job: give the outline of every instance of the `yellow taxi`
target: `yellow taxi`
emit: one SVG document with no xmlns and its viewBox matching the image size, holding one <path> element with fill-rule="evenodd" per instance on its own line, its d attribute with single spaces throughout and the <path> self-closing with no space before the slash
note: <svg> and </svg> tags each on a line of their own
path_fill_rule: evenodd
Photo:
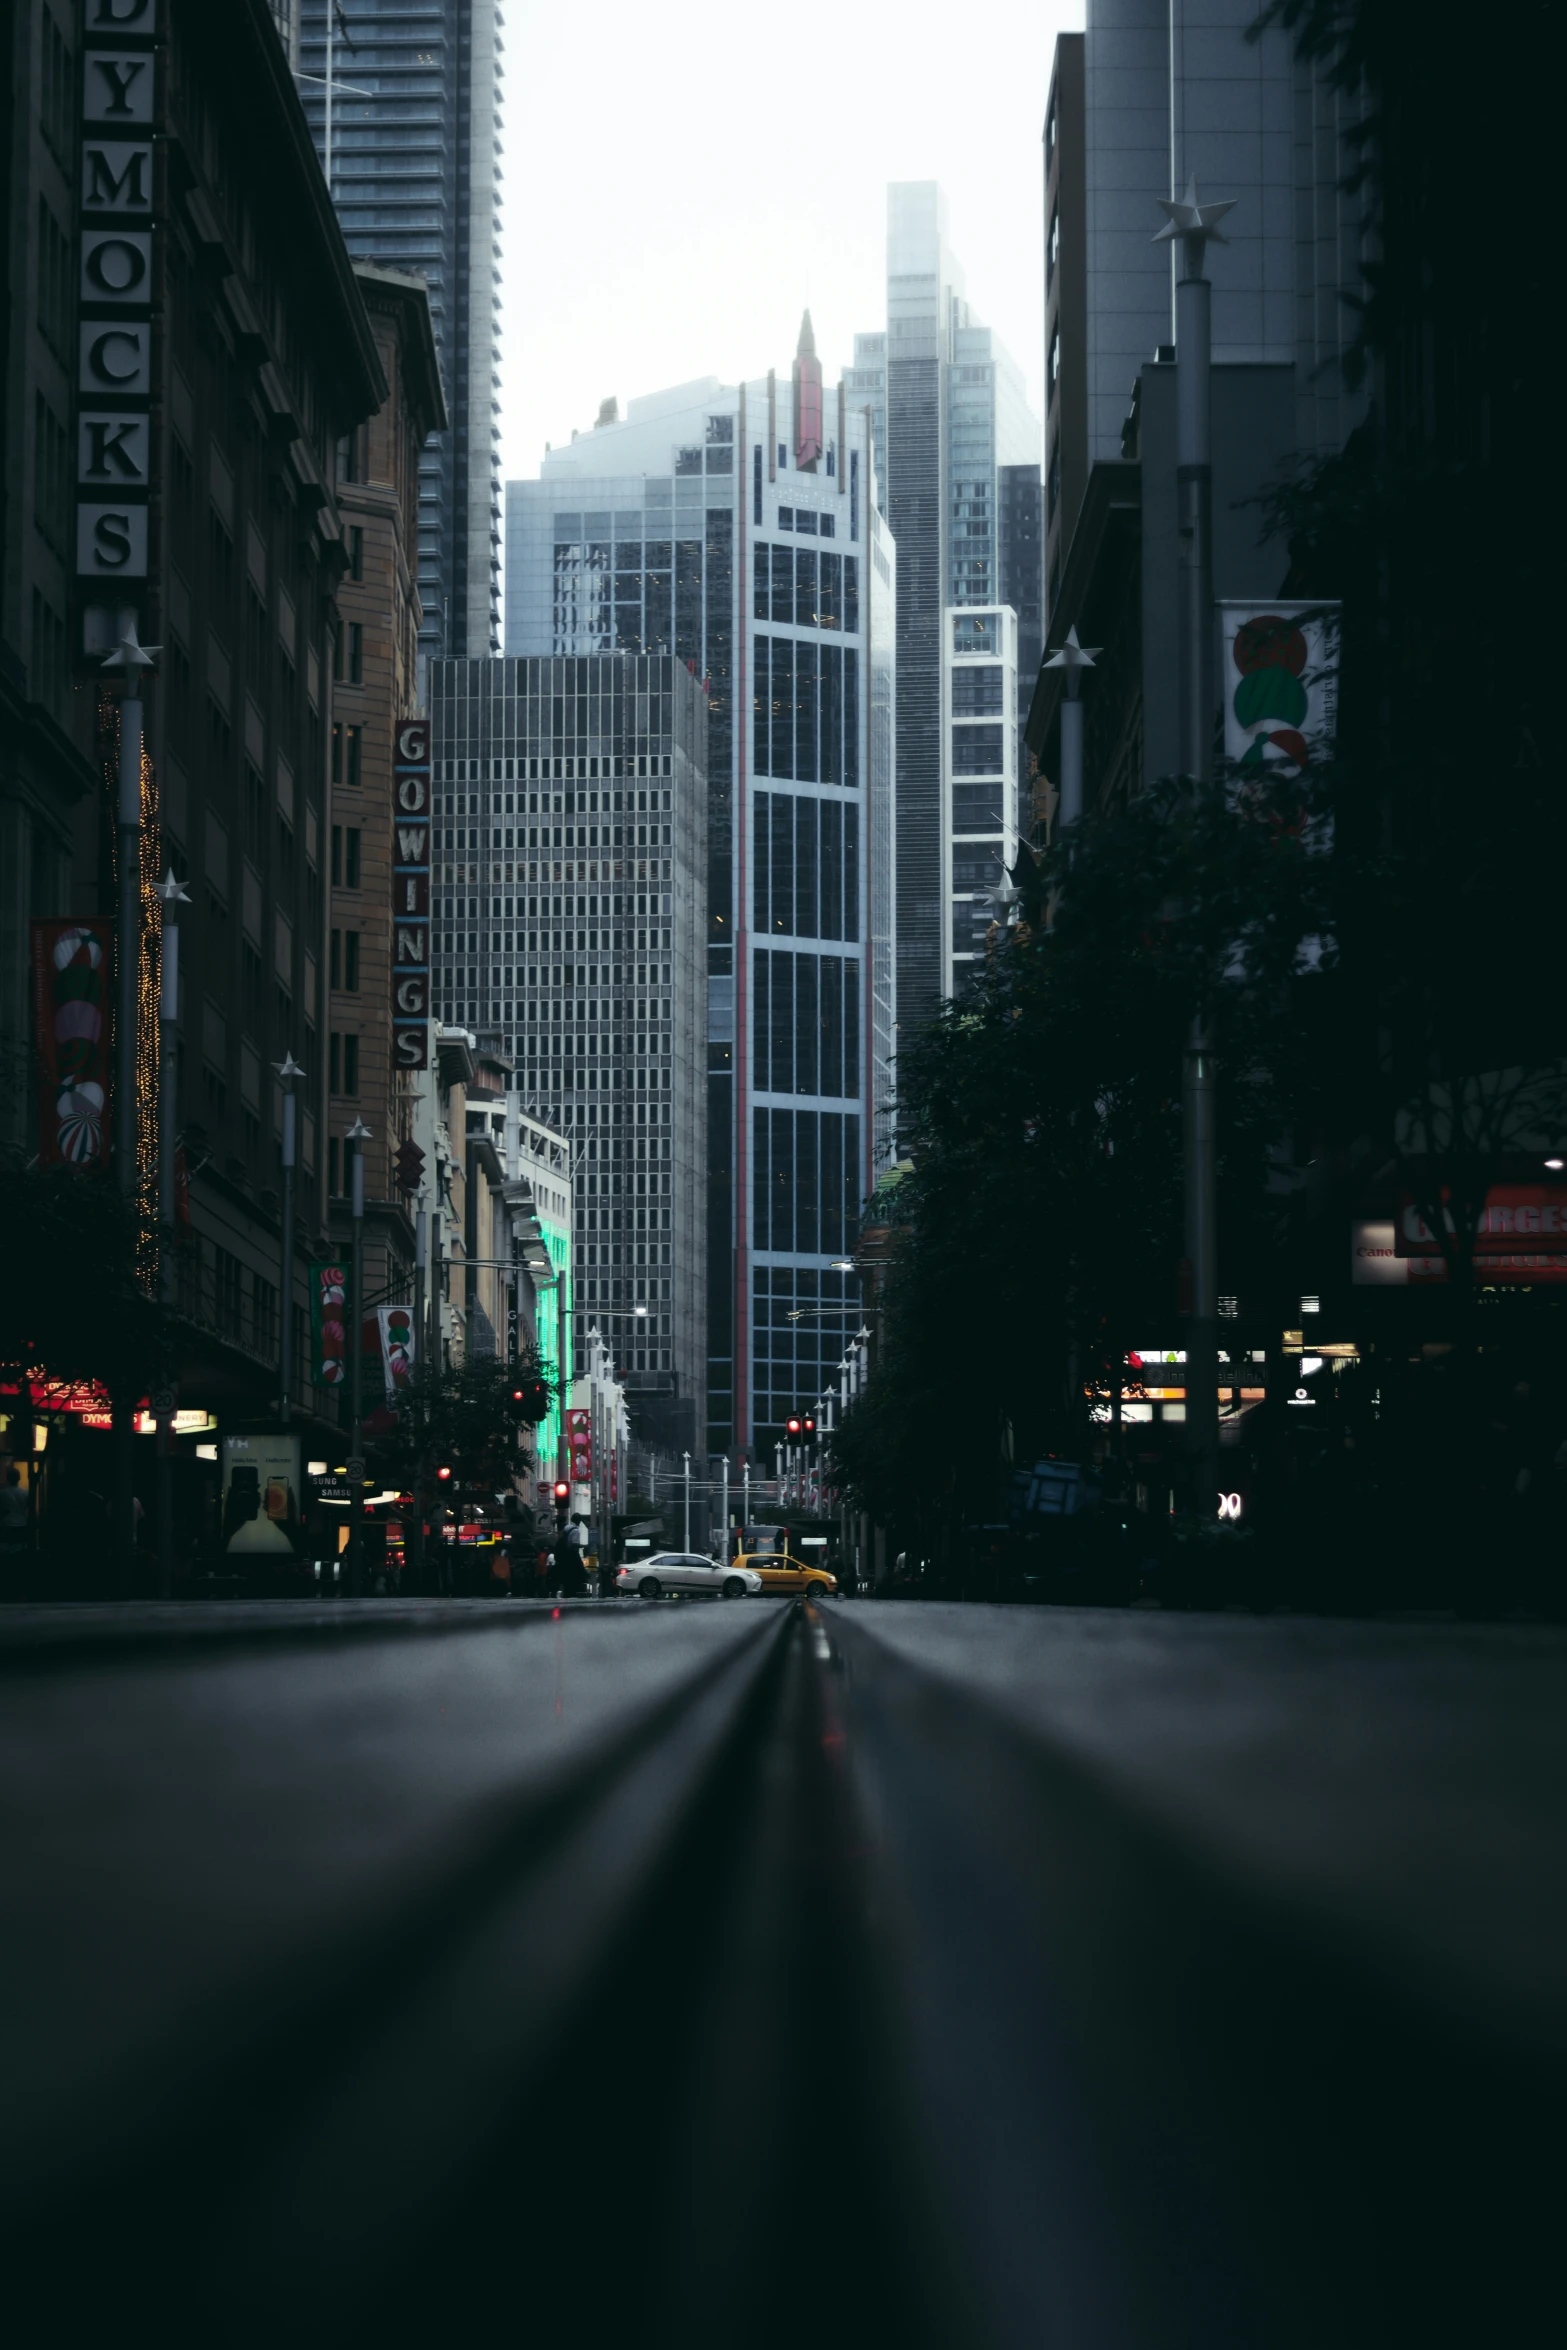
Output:
<svg viewBox="0 0 1567 2350">
<path fill-rule="evenodd" d="M 734 1563 L 757 1574 L 761 1579 L 764 1596 L 770 1593 L 805 1593 L 819 1597 L 838 1593 L 837 1578 L 823 1567 L 805 1562 L 787 1551 L 758 1549 L 739 1555 Z"/>
</svg>

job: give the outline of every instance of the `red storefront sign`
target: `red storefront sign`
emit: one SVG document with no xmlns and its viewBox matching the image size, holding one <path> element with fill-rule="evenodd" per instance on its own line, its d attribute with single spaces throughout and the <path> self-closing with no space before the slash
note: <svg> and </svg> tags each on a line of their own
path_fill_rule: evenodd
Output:
<svg viewBox="0 0 1567 2350">
<path fill-rule="evenodd" d="M 432 786 L 430 723 L 421 719 L 400 722 L 395 729 L 393 787 L 392 1011 L 395 1067 L 410 1071 L 428 1067 L 428 1025 L 431 1012 L 430 905 Z"/>
<path fill-rule="evenodd" d="M 110 1075 L 110 986 L 113 964 L 112 927 L 107 921 L 35 920 L 31 926 L 34 1036 L 38 1059 L 39 1162 L 44 1165 L 101 1165 L 107 1148 Z"/>
<path fill-rule="evenodd" d="M 1567 1185 L 1542 1183 L 1506 1183 L 1491 1186 L 1479 1217 L 1474 1245 L 1476 1257 L 1567 1252 Z M 1398 1256 L 1442 1258 L 1441 1245 L 1411 1194 L 1402 1194 L 1395 1229 L 1395 1245 Z M 1446 1210 L 1449 1234 L 1456 1233 L 1456 1223 L 1450 1209 Z"/>
</svg>

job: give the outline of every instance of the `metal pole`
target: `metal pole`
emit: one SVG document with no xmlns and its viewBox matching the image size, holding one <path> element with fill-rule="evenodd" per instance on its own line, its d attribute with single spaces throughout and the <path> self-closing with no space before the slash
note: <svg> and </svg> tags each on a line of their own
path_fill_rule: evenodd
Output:
<svg viewBox="0 0 1567 2350">
<path fill-rule="evenodd" d="M 326 36 L 324 122 L 325 173 L 329 196 L 333 190 L 333 89 L 334 67 L 334 13 L 333 0 L 325 0 Z"/>
<path fill-rule="evenodd" d="M 742 1548 L 745 1540 L 745 1528 L 749 1525 L 751 1516 L 750 1491 L 751 1471 L 748 1453 L 742 1463 L 742 1497 L 741 1534 Z"/>
<path fill-rule="evenodd" d="M 1211 494 L 1211 288 L 1204 274 L 1205 247 L 1231 203 L 1200 204 L 1193 179 L 1183 200 L 1161 200 L 1169 219 L 1159 238 L 1181 244 L 1181 270 L 1175 290 L 1177 374 L 1177 511 L 1178 515 L 1181 757 L 1183 771 L 1199 788 L 1211 781 L 1215 704 Z M 1213 1045 L 1204 1010 L 1199 1007 L 1189 1032 L 1183 1066 L 1184 1232 L 1191 1284 L 1186 1354 L 1186 1437 L 1192 1475 L 1192 1503 L 1199 1520 L 1216 1512 L 1218 1487 L 1217 1258 Z"/>
<path fill-rule="evenodd" d="M 134 1203 L 138 1188 L 136 1043 L 140 965 L 140 839 L 142 804 L 141 777 L 144 711 L 141 696 L 127 694 L 120 699 L 120 750 L 117 811 L 118 880 L 117 903 L 116 1082 L 116 1152 L 118 1184 L 124 1199 Z M 135 1568 L 134 1438 L 136 1393 L 121 1391 L 114 1395 L 112 1414 L 115 1480 L 115 1544 L 123 1587 L 130 1588 Z"/>
<path fill-rule="evenodd" d="M 723 1456 L 721 1463 L 721 1519 L 723 1550 L 723 1560 L 726 1564 L 730 1554 L 729 1543 L 729 1456 Z"/>
<path fill-rule="evenodd" d="M 179 928 L 173 914 L 176 902 L 188 899 L 171 872 L 158 891 L 163 903 L 160 987 L 159 1142 L 160 1300 L 166 1316 L 173 1307 L 173 1260 L 168 1238 L 175 1221 L 176 1089 L 176 1025 L 178 1009 Z M 171 1596 L 173 1568 L 173 1494 L 172 1427 L 169 1412 L 159 1409 L 156 1415 L 157 1475 L 157 1593 L 161 1600 Z"/>
<path fill-rule="evenodd" d="M 690 1455 L 687 1451 L 683 1456 L 684 1464 L 684 1548 L 689 1553 L 691 1540 L 690 1523 Z"/>
<path fill-rule="evenodd" d="M 1064 672 L 1065 696 L 1060 713 L 1061 741 L 1061 771 L 1058 822 L 1062 830 L 1076 824 L 1083 814 L 1083 710 L 1080 696 L 1083 669 L 1094 667 L 1094 656 L 1099 648 L 1086 649 L 1080 646 L 1074 624 L 1060 650 L 1046 663 L 1046 667 Z"/>
<path fill-rule="evenodd" d="M 297 1153 L 297 1107 L 293 1080 L 303 1072 L 290 1053 L 275 1067 L 283 1089 L 281 1162 L 282 1174 L 282 1228 L 280 1238 L 280 1291 L 278 1408 L 280 1429 L 287 1434 L 292 1422 L 294 1247 L 294 1190 Z"/>
<path fill-rule="evenodd" d="M 351 1447 L 349 1464 L 350 1492 L 350 1531 L 347 1580 L 348 1596 L 359 1597 L 361 1582 L 364 1477 L 362 1453 L 364 1260 L 363 1255 L 364 1182 L 363 1144 L 369 1133 L 358 1120 L 347 1138 L 354 1144 L 351 1179 L 352 1252 L 351 1267 L 350 1375 Z"/>
</svg>

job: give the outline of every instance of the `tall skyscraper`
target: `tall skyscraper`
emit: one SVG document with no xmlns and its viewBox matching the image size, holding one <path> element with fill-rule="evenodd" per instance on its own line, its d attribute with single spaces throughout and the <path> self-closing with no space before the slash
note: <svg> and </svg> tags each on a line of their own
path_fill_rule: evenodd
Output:
<svg viewBox="0 0 1567 2350">
<path fill-rule="evenodd" d="M 423 610 L 420 645 L 424 657 L 479 657 L 498 651 L 501 547 L 499 445 L 499 189 L 502 0 L 296 0 L 300 89 L 351 253 L 423 275 L 428 283 L 449 418 L 448 430 L 432 439 L 421 460 L 419 589 Z"/>
<path fill-rule="evenodd" d="M 670 654 L 440 662 L 429 672 L 436 800 L 432 970 L 436 1012 L 512 1058 L 517 1097 L 570 1139 L 575 1155 L 576 1375 L 584 1375 L 587 1326 L 596 1322 L 624 1370 L 643 1436 L 673 1450 L 699 1448 L 706 1427 L 706 1093 L 702 1070 L 707 803 L 705 698 L 697 681 Z"/>
<path fill-rule="evenodd" d="M 899 562 L 896 659 L 897 687 L 896 1009 L 899 1027 L 910 1031 L 933 1013 L 943 993 L 944 867 L 942 666 L 944 617 L 949 607 L 989 607 L 998 603 L 1001 490 L 1005 468 L 1040 464 L 1040 434 L 1015 363 L 966 303 L 962 273 L 947 244 L 945 199 L 934 182 L 894 183 L 888 192 L 886 332 L 858 337 L 847 397 L 866 411 L 873 443 L 886 453 L 876 469 Z"/>
<path fill-rule="evenodd" d="M 815 1401 L 859 1323 L 855 1276 L 843 1269 L 887 1134 L 892 1038 L 892 658 L 896 602 L 892 541 L 874 506 L 870 434 L 839 386 L 825 391 L 807 319 L 792 366 L 736 388 L 708 378 L 636 401 L 546 458 L 541 480 L 507 485 L 507 652 L 561 656 L 611 649 L 669 651 L 705 684 L 709 709 L 707 941 L 709 1452 L 769 1447 L 792 1408 Z"/>
</svg>

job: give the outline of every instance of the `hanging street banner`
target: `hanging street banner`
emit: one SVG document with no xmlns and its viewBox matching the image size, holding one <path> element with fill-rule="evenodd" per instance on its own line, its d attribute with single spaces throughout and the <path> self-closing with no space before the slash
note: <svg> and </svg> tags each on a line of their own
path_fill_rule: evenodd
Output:
<svg viewBox="0 0 1567 2350">
<path fill-rule="evenodd" d="M 1220 601 L 1226 758 L 1243 771 L 1269 766 L 1296 773 L 1331 755 L 1336 731 L 1339 611 L 1337 603 L 1272 603 Z"/>
<path fill-rule="evenodd" d="M 395 1068 L 404 1071 L 422 1070 L 429 1066 L 429 1021 L 431 1010 L 430 902 L 432 785 L 430 721 L 417 719 L 398 722 L 394 735 L 393 795 L 392 1012 Z"/>
<path fill-rule="evenodd" d="M 379 1307 L 376 1317 L 386 1400 L 389 1405 L 395 1405 L 410 1379 L 415 1364 L 415 1338 L 412 1307 L 404 1305 Z"/>
<path fill-rule="evenodd" d="M 340 1386 L 346 1379 L 346 1307 L 347 1275 L 342 1265 L 331 1262 L 313 1262 L 308 1271 L 312 1345 L 312 1378 L 317 1385 Z"/>
<path fill-rule="evenodd" d="M 112 926 L 108 921 L 36 920 L 31 925 L 34 1036 L 38 1059 L 39 1162 L 43 1165 L 98 1166 L 105 1154 L 110 1077 L 110 985 L 112 970 Z"/>
<path fill-rule="evenodd" d="M 586 1485 L 591 1482 L 593 1465 L 592 1414 L 589 1408 L 572 1408 L 564 1414 L 570 1463 L 569 1472 L 570 1482 Z"/>
</svg>

